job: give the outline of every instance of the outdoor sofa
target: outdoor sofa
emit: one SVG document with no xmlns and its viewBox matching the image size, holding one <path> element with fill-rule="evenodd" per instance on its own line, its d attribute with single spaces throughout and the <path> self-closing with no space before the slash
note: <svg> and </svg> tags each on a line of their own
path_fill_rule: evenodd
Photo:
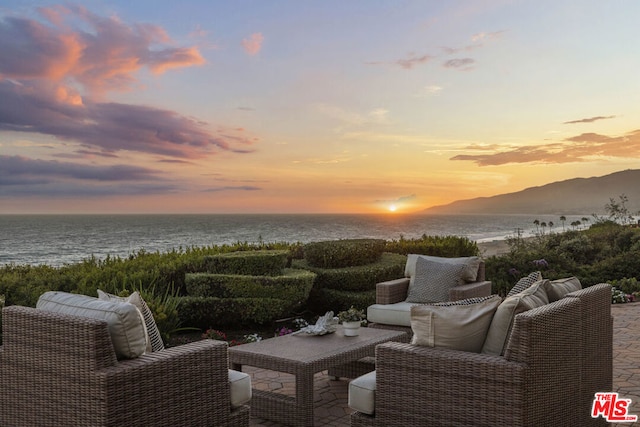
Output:
<svg viewBox="0 0 640 427">
<path fill-rule="evenodd" d="M 222 341 L 204 340 L 157 351 L 146 351 L 148 343 L 145 335 L 139 338 L 141 319 L 135 320 L 139 313 L 131 311 L 132 304 L 122 303 L 120 307 L 102 319 L 51 311 L 51 307 L 35 308 L 19 306 L 5 307 L 2 312 L 3 345 L 0 349 L 0 424 L 4 427 L 70 426 L 248 426 L 250 414 L 248 403 L 251 391 L 250 379 L 244 374 L 229 370 L 228 344 Z M 48 293 L 49 301 L 64 298 L 57 303 L 82 305 L 86 296 L 60 293 Z M 114 319 L 136 322 L 136 330 L 123 331 Z M 97 309 L 102 310 L 117 302 L 100 301 Z"/>
<path fill-rule="evenodd" d="M 516 303 L 509 310 L 512 321 L 507 320 L 506 340 L 489 343 L 490 329 L 479 353 L 435 346 L 390 342 L 376 347 L 376 370 L 353 380 L 349 387 L 349 404 L 355 411 L 351 416 L 351 427 L 400 425 L 423 426 L 607 426 L 604 418 L 591 418 L 591 407 L 596 392 L 612 391 L 612 354 L 613 326 L 611 314 L 611 285 L 600 284 L 578 290 L 574 287 L 577 279 L 573 278 L 552 283 L 539 280 L 523 291 L 506 298 L 499 305 Z M 489 329 L 504 323 L 505 306 L 495 310 Z M 441 308 L 419 309 L 438 313 Z M 494 354 L 483 353 L 488 345 Z M 487 304 L 491 298 L 482 298 L 481 304 Z M 553 284 L 556 291 L 546 292 Z"/>
</svg>

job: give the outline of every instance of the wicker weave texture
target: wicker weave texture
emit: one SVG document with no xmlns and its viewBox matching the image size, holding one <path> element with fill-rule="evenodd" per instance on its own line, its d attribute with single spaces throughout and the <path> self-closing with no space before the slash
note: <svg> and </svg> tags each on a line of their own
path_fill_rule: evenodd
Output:
<svg viewBox="0 0 640 427">
<path fill-rule="evenodd" d="M 228 380 L 228 364 L 227 343 L 207 340 L 147 354 L 132 360 L 117 361 L 105 322 L 11 305 L 3 310 L 3 347 L 0 353 L 0 376 L 3 386 L 0 390 L 0 423 L 3 427 L 24 426 L 212 426 L 249 425 L 249 406 L 244 406 L 231 411 Z"/>
</svg>

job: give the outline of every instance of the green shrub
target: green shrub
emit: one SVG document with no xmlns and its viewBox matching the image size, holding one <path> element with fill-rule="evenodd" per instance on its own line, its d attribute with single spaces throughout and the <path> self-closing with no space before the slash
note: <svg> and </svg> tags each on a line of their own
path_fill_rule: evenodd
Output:
<svg viewBox="0 0 640 427">
<path fill-rule="evenodd" d="M 366 308 L 376 302 L 376 294 L 375 289 L 366 291 L 346 291 L 326 288 L 313 291 L 313 296 L 309 298 L 308 309 L 315 313 L 323 314 L 329 311 L 337 312 L 349 309 L 352 306 L 363 309 L 366 314 Z"/>
<path fill-rule="evenodd" d="M 259 276 L 263 276 L 267 275 L 274 276 L 280 275 L 282 271 L 287 265 L 288 251 L 278 250 L 262 250 L 258 251 L 246 251 L 226 253 L 206 256 L 203 259 L 203 270 L 210 273 L 217 274 L 229 274 Z"/>
<path fill-rule="evenodd" d="M 402 237 L 398 240 L 391 240 L 386 243 L 385 251 L 407 255 L 410 254 L 419 254 L 446 257 L 478 256 L 480 252 L 476 242 L 472 241 L 466 237 L 454 236 L 430 236 L 424 235 L 418 239 L 405 239 Z"/>
<path fill-rule="evenodd" d="M 185 279 L 188 295 L 193 296 L 227 298 L 273 298 L 291 301 L 305 302 L 311 289 L 316 275 L 309 271 L 294 269 L 284 269 L 282 276 L 258 276 L 200 273 L 188 273 Z"/>
<path fill-rule="evenodd" d="M 340 268 L 319 268 L 311 266 L 306 261 L 297 261 L 292 264 L 297 268 L 307 269 L 313 272 L 317 275 L 313 288 L 325 288 L 354 291 L 366 291 L 375 288 L 375 284 L 379 282 L 393 279 L 403 277 L 406 263 L 406 256 L 398 254 L 384 253 L 378 261 L 370 264 Z"/>
<path fill-rule="evenodd" d="M 611 280 L 609 283 L 614 287 L 627 294 L 635 294 L 640 292 L 640 282 L 635 278 L 624 278 L 617 280 Z"/>
<path fill-rule="evenodd" d="M 264 324 L 280 318 L 288 314 L 282 300 L 265 298 L 226 298 L 204 297 L 180 297 L 180 317 L 184 326 L 199 328 L 203 330 L 225 326 L 237 327 Z"/>
<path fill-rule="evenodd" d="M 304 246 L 304 257 L 310 266 L 321 268 L 341 268 L 351 266 L 358 266 L 372 263 L 379 259 L 385 249 L 385 241 L 380 239 L 346 239 L 330 241 L 313 242 Z"/>
</svg>

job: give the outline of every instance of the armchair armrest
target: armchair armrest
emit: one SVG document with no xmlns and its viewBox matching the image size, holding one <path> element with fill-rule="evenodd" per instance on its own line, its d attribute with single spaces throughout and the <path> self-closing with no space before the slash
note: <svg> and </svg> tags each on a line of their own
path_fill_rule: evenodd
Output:
<svg viewBox="0 0 640 427">
<path fill-rule="evenodd" d="M 509 361 L 502 357 L 437 348 L 425 347 L 393 342 L 379 345 L 376 350 L 376 374 L 375 415 L 376 425 L 519 425 L 513 420 L 522 419 L 524 410 L 521 400 L 527 382 L 527 364 Z"/>
<path fill-rule="evenodd" d="M 109 425 L 182 425 L 187 419 L 190 425 L 227 425 L 233 412 L 239 414 L 243 412 L 248 425 L 249 407 L 245 406 L 232 411 L 230 400 L 230 388 L 228 374 L 228 346 L 225 342 L 210 340 L 203 340 L 144 355 L 136 359 L 123 361 L 115 366 L 102 369 L 95 373 L 101 396 L 107 404 L 103 406 L 105 412 L 101 414 Z"/>
<path fill-rule="evenodd" d="M 392 304 L 406 300 L 410 279 L 408 278 L 401 278 L 398 279 L 382 282 L 376 284 L 376 304 Z"/>
<path fill-rule="evenodd" d="M 491 281 L 479 281 L 477 282 L 467 283 L 460 285 L 454 287 L 450 289 L 449 294 L 449 301 L 456 301 L 464 299 L 478 297 L 482 297 L 491 295 Z"/>
</svg>

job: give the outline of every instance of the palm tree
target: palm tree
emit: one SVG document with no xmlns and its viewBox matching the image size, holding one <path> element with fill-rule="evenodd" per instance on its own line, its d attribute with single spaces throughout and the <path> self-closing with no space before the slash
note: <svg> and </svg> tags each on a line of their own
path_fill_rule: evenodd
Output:
<svg viewBox="0 0 640 427">
<path fill-rule="evenodd" d="M 543 231 L 542 230 L 542 234 L 545 234 L 544 231 L 547 226 L 547 223 L 545 222 L 541 222 L 540 225 L 541 226 Z"/>
<path fill-rule="evenodd" d="M 565 230 L 565 226 L 566 216 L 562 215 L 561 217 L 560 215 L 560 220 L 562 224 L 563 228 L 563 233 Z"/>
<path fill-rule="evenodd" d="M 539 231 L 540 221 L 537 219 L 536 218 L 533 222 L 536 227 L 536 232 L 538 233 Z"/>
</svg>

